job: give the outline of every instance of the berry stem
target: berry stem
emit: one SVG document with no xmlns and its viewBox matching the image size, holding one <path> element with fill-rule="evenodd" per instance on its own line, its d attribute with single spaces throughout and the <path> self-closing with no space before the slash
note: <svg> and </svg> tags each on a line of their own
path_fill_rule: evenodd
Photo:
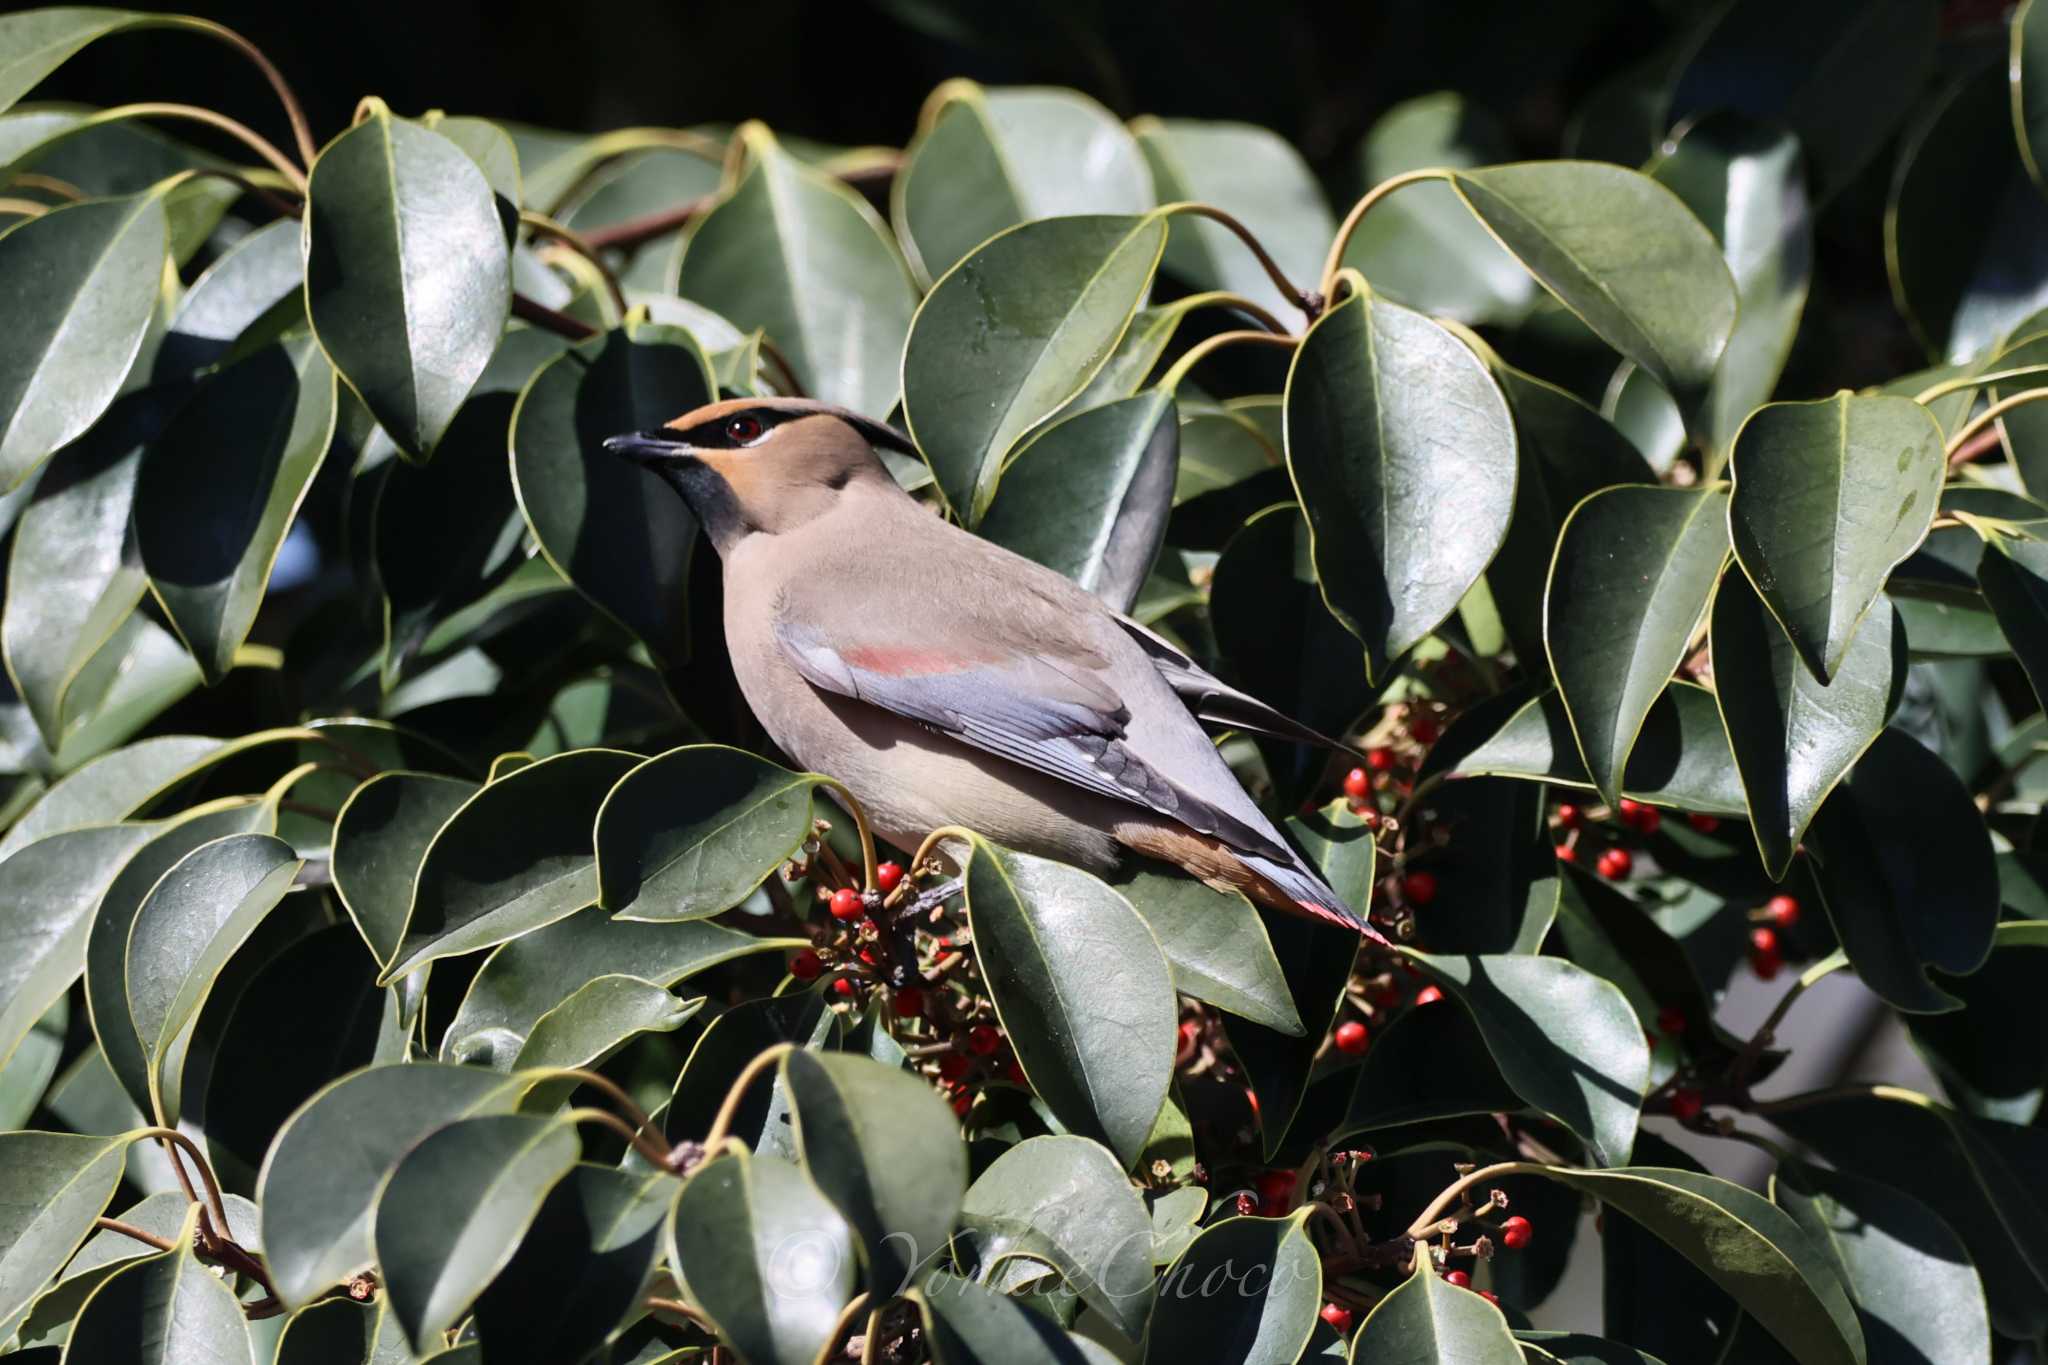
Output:
<svg viewBox="0 0 2048 1365">
<path fill-rule="evenodd" d="M 1839 949 L 1810 966 L 1782 995 L 1770 1013 L 1731 1063 L 1728 1072 L 1728 1082 L 1738 1087 L 1745 1083 L 1775 1031 L 1794 1003 L 1805 990 L 1834 971 L 1848 965 L 1846 955 Z"/>
<path fill-rule="evenodd" d="M 1407 1236 L 1424 1240 L 1435 1228 L 1451 1205 L 1467 1190 L 1484 1181 L 1516 1174 L 1542 1174 L 1547 1168 L 1531 1162 L 1511 1161 L 1489 1165 L 1470 1172 L 1445 1189 L 1408 1228 Z M 1421 1254 L 1426 1254 L 1426 1242 L 1419 1241 L 1418 1246 L 1425 1248 Z"/>
<path fill-rule="evenodd" d="M 726 1096 L 703 1143 L 707 1158 L 724 1143 L 746 1092 L 762 1072 L 780 1063 L 784 1055 L 795 1049 L 790 1043 L 779 1043 L 771 1046 L 754 1057 L 735 1079 Z"/>
<path fill-rule="evenodd" d="M 844 784 L 828 776 L 812 774 L 817 783 L 832 790 L 841 804 L 848 810 L 855 822 L 862 849 L 864 878 L 863 889 L 869 891 L 876 889 L 875 877 L 877 862 L 875 845 L 869 822 L 863 806 Z"/>
<path fill-rule="evenodd" d="M 1453 173 L 1445 168 L 1425 168 L 1395 175 L 1377 185 L 1356 202 L 1338 228 L 1326 260 L 1321 280 L 1321 290 L 1326 299 L 1333 299 L 1337 280 L 1350 239 L 1367 212 L 1384 198 L 1408 184 L 1434 179 L 1450 180 Z"/>
<path fill-rule="evenodd" d="M 1244 343 L 1256 343 L 1293 349 L 1299 342 L 1295 337 L 1246 329 L 1222 332 L 1206 338 L 1192 346 L 1164 373 L 1154 387 L 1169 393 L 1175 392 L 1179 383 L 1205 358 L 1226 346 Z"/>
<path fill-rule="evenodd" d="M 1197 202 L 1182 202 L 1165 206 L 1156 211 L 1164 217 L 1186 214 L 1208 218 L 1229 230 L 1248 247 L 1277 289 L 1312 321 L 1319 315 L 1325 301 L 1323 297 L 1306 293 L 1293 284 L 1263 245 L 1239 219 L 1215 206 Z"/>
</svg>

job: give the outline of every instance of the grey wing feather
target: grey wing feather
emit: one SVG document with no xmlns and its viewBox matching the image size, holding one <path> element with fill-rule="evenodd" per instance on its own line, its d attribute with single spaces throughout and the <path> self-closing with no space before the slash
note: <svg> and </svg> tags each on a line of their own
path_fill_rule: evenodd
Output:
<svg viewBox="0 0 2048 1365">
<path fill-rule="evenodd" d="M 1222 682 L 1157 633 L 1127 617 L 1117 616 L 1118 623 L 1140 645 L 1164 679 L 1199 719 L 1252 733 L 1354 754 L 1358 751 L 1307 726 L 1254 697 Z"/>
</svg>

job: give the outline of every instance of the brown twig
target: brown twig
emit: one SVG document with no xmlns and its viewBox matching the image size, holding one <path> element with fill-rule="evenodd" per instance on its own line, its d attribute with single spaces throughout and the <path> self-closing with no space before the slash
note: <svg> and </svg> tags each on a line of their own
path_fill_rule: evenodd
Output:
<svg viewBox="0 0 2048 1365">
<path fill-rule="evenodd" d="M 175 1243 L 129 1223 L 103 1216 L 95 1219 L 95 1227 L 115 1232 L 162 1251 L 176 1250 Z"/>
<path fill-rule="evenodd" d="M 597 335 L 599 329 L 569 315 L 547 307 L 521 294 L 513 293 L 511 311 L 514 316 L 574 341 L 586 340 Z"/>
</svg>

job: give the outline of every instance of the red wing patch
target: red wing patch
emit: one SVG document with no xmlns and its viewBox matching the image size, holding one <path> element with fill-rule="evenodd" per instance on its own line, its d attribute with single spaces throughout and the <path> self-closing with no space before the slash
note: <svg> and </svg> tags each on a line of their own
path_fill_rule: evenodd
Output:
<svg viewBox="0 0 2048 1365">
<path fill-rule="evenodd" d="M 862 645 L 840 650 L 840 658 L 849 666 L 865 672 L 887 676 L 906 677 L 956 672 L 973 666 L 980 661 L 964 659 L 955 654 L 928 646 L 912 645 Z"/>
</svg>

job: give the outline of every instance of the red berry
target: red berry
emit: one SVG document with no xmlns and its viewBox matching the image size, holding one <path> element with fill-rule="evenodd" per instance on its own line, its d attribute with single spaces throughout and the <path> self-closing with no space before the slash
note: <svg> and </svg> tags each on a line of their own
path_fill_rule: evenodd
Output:
<svg viewBox="0 0 2048 1365">
<path fill-rule="evenodd" d="M 942 1057 L 938 1068 L 941 1078 L 947 1081 L 958 1081 L 968 1073 L 972 1065 L 969 1058 L 959 1053 L 953 1053 Z"/>
<path fill-rule="evenodd" d="M 1498 1307 L 1499 1303 L 1498 1296 L 1491 1291 L 1483 1290 L 1477 1290 L 1477 1294 L 1491 1304 Z"/>
<path fill-rule="evenodd" d="M 1575 804 L 1563 803 L 1557 808 L 1557 819 L 1559 827 L 1566 830 L 1575 830 L 1581 827 L 1583 820 L 1583 812 Z"/>
<path fill-rule="evenodd" d="M 1422 906 L 1430 904 L 1435 899 L 1438 892 L 1438 880 L 1434 874 L 1426 870 L 1419 870 L 1408 874 L 1403 880 L 1402 887 L 1404 898 L 1413 905 Z"/>
<path fill-rule="evenodd" d="M 1613 880 L 1625 880 L 1632 870 L 1633 862 L 1632 856 L 1628 850 L 1620 848 L 1611 848 L 1602 853 L 1596 865 L 1596 871 L 1603 877 Z"/>
<path fill-rule="evenodd" d="M 953 1098 L 952 1105 L 953 1110 L 957 1116 L 963 1118 L 967 1116 L 973 1106 L 973 1094 L 964 1090 Z"/>
<path fill-rule="evenodd" d="M 1674 1036 L 1685 1033 L 1687 1021 L 1684 1011 L 1675 1005 L 1667 1005 L 1660 1010 L 1657 1019 L 1658 1030 L 1664 1034 Z"/>
<path fill-rule="evenodd" d="M 992 1056 L 1001 1047 L 1001 1035 L 996 1029 L 987 1025 L 976 1025 L 969 1031 L 968 1044 L 970 1051 L 979 1056 Z"/>
<path fill-rule="evenodd" d="M 1757 926 L 1750 931 L 1749 938 L 1752 950 L 1757 954 L 1775 954 L 1779 952 L 1778 937 L 1774 929 L 1767 926 Z"/>
<path fill-rule="evenodd" d="M 1638 831 L 1646 835 L 1655 834 L 1661 826 L 1662 812 L 1655 807 L 1642 807 L 1632 822 Z"/>
<path fill-rule="evenodd" d="M 843 999 L 853 999 L 856 993 L 856 989 L 853 982 L 850 978 L 841 976 L 832 982 L 832 989 L 835 995 Z"/>
<path fill-rule="evenodd" d="M 1350 1310 L 1336 1303 L 1326 1303 L 1320 1313 L 1321 1320 L 1327 1324 L 1340 1335 L 1349 1334 L 1354 1316 Z"/>
<path fill-rule="evenodd" d="M 1557 859 L 1563 862 L 1576 864 L 1580 857 L 1576 845 L 1558 845 L 1555 851 Z"/>
<path fill-rule="evenodd" d="M 1410 735 L 1420 744 L 1429 745 L 1435 741 L 1440 732 L 1435 718 L 1425 713 L 1415 713 L 1409 718 L 1408 727 Z"/>
<path fill-rule="evenodd" d="M 875 873 L 876 886 L 884 894 L 891 892 L 900 884 L 904 875 L 904 870 L 899 864 L 892 862 L 883 862 L 877 866 Z"/>
<path fill-rule="evenodd" d="M 1013 1059 L 1008 1065 L 1006 1072 L 1006 1079 L 1012 1084 L 1021 1088 L 1028 1088 L 1028 1079 L 1020 1064 Z"/>
<path fill-rule="evenodd" d="M 1640 803 L 1628 798 L 1622 798 L 1618 804 L 1618 811 L 1623 822 L 1633 824 L 1645 807 Z"/>
<path fill-rule="evenodd" d="M 1239 1193 L 1234 1199 L 1234 1211 L 1240 1216 L 1251 1216 L 1257 1213 L 1259 1208 L 1258 1200 L 1252 1195 L 1248 1193 Z"/>
<path fill-rule="evenodd" d="M 1750 956 L 1750 966 L 1755 975 L 1762 980 L 1772 980 L 1784 966 L 1781 954 L 1776 951 L 1766 952 L 1753 952 Z"/>
<path fill-rule="evenodd" d="M 924 992 L 917 986 L 903 986 L 893 991 L 892 1004 L 897 1015 L 907 1018 L 923 1016 L 926 1005 Z"/>
<path fill-rule="evenodd" d="M 1689 1123 L 1697 1119 L 1703 1111 L 1704 1103 L 1701 1092 L 1692 1088 L 1680 1088 L 1671 1094 L 1669 1104 L 1672 1117 L 1683 1123 Z"/>
<path fill-rule="evenodd" d="M 1500 1229 L 1500 1240 L 1509 1250 L 1518 1250 L 1527 1246 L 1533 1240 L 1533 1226 L 1526 1217 L 1515 1215 L 1505 1220 Z"/>
<path fill-rule="evenodd" d="M 1770 898 L 1765 907 L 1765 913 L 1773 923 L 1781 927 L 1789 928 L 1796 924 L 1800 917 L 1801 909 L 1799 901 L 1789 894 L 1780 893 Z"/>
<path fill-rule="evenodd" d="M 796 953 L 787 966 L 791 975 L 801 981 L 809 981 L 814 979 L 821 973 L 823 964 L 817 953 L 808 949 Z"/>
<path fill-rule="evenodd" d="M 1692 813 L 1687 816 L 1688 823 L 1695 830 L 1704 834 L 1711 834 L 1718 830 L 1720 823 L 1719 817 L 1702 813 Z"/>
<path fill-rule="evenodd" d="M 1369 1035 L 1365 1025 L 1355 1020 L 1348 1020 L 1338 1025 L 1334 1033 L 1334 1044 L 1339 1051 L 1351 1055 L 1359 1055 L 1367 1050 L 1369 1043 Z"/>
<path fill-rule="evenodd" d="M 1291 1169 L 1273 1169 L 1261 1172 L 1254 1183 L 1262 1199 L 1271 1202 L 1284 1202 L 1291 1198 L 1296 1183 L 1296 1172 Z"/>
<path fill-rule="evenodd" d="M 1424 987 L 1418 991 L 1414 999 L 1414 1004 L 1419 1006 L 1434 1003 L 1443 999 L 1443 994 L 1438 986 L 1432 984 Z"/>
<path fill-rule="evenodd" d="M 1463 1270 L 1452 1270 L 1445 1273 L 1444 1278 L 1446 1282 L 1454 1287 L 1463 1288 L 1470 1288 L 1471 1282 L 1469 1273 Z"/>
<path fill-rule="evenodd" d="M 1396 758 L 1391 750 L 1383 747 L 1369 750 L 1366 755 L 1366 766 L 1376 772 L 1389 772 L 1396 766 Z"/>
<path fill-rule="evenodd" d="M 862 899 L 860 893 L 850 888 L 842 888 L 833 893 L 829 903 L 829 912 L 836 920 L 847 921 L 859 918 L 863 912 Z"/>
<path fill-rule="evenodd" d="M 1368 796 L 1371 790 L 1371 779 L 1365 769 L 1355 767 L 1348 772 L 1343 780 L 1343 790 L 1346 796 L 1354 800 L 1361 800 Z"/>
</svg>

